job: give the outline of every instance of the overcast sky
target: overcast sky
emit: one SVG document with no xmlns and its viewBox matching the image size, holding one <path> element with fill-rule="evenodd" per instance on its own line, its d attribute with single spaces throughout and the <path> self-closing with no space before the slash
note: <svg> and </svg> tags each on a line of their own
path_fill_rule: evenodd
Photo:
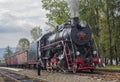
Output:
<svg viewBox="0 0 120 82">
<path fill-rule="evenodd" d="M 37 26 L 41 26 L 42 28 L 46 28 L 45 22 L 47 22 L 46 13 L 47 12 L 43 9 L 42 8 L 42 4 L 41 0 L 0 0 L 0 48 L 5 47 L 9 45 L 11 47 L 16 47 L 17 43 L 19 39 L 24 37 L 25 38 L 29 38 L 27 39 L 31 40 L 30 30 L 34 27 Z"/>
</svg>

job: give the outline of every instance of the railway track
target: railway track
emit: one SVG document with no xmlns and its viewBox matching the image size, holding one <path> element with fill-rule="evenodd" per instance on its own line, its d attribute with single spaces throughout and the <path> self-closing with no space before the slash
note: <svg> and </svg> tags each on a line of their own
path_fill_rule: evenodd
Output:
<svg viewBox="0 0 120 82">
<path fill-rule="evenodd" d="M 104 82 L 120 82 L 120 73 L 114 72 L 107 72 L 96 70 L 96 71 L 92 73 L 89 71 L 81 71 L 74 74 L 71 72 L 64 72 L 66 73 L 62 72 L 54 72 L 56 71 L 50 72 L 45 71 L 47 70 L 42 70 L 42 73 L 40 77 L 37 75 L 37 71 L 34 69 L 25 69 L 23 70 L 14 72 L 17 74 L 21 74 L 23 77 L 24 75 L 28 77 L 33 78 L 35 77 L 35 79 L 45 79 L 42 81 L 37 81 L 36 82 L 45 82 L 52 81 L 54 78 L 55 81 L 52 82 L 61 82 L 61 81 L 56 81 L 55 79 L 58 79 L 62 77 L 63 79 L 67 77 L 68 78 L 72 76 L 73 77 L 78 77 L 78 78 L 82 77 L 86 79 L 87 77 L 87 79 L 96 80 L 95 82 L 97 81 Z M 32 81 L 18 81 L 19 82 L 30 82 Z M 35 81 L 33 81 L 31 82 L 35 82 Z M 62 81 L 62 82 L 65 82 L 64 81 Z M 67 82 L 69 81 L 65 81 L 66 82 Z M 88 81 L 83 81 L 86 82 Z M 0 71 L 1 73 L 1 69 Z M 8 72 L 7 70 L 6 72 Z M 14 82 L 16 82 L 15 80 Z M 10 72 L 11 74 L 11 71 Z M 59 75 L 61 76 L 58 76 Z"/>
<path fill-rule="evenodd" d="M 0 74 L 4 77 L 9 78 L 9 81 L 6 82 L 39 82 L 41 81 L 31 79 L 31 78 L 26 77 L 12 72 L 5 70 L 1 69 L 3 70 L 0 70 Z"/>
</svg>

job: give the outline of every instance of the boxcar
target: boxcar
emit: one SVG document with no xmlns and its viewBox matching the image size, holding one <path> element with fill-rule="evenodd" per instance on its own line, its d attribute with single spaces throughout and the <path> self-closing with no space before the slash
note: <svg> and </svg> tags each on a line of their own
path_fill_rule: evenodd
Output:
<svg viewBox="0 0 120 82">
<path fill-rule="evenodd" d="M 37 43 L 35 42 L 36 43 L 32 43 L 29 47 L 29 49 L 19 53 L 15 53 L 15 54 L 11 56 L 6 58 L 5 60 L 7 65 L 10 66 L 25 66 L 29 65 L 30 68 L 30 65 L 34 65 L 35 68 L 37 63 L 38 57 L 38 49 L 37 51 L 38 47 L 37 49 Z"/>
<path fill-rule="evenodd" d="M 13 55 L 13 65 L 17 65 L 18 61 L 17 63 L 17 59 L 16 55 Z"/>
<path fill-rule="evenodd" d="M 14 65 L 14 55 L 10 57 L 10 64 L 13 65 Z"/>
<path fill-rule="evenodd" d="M 6 58 L 5 61 L 8 66 L 22 65 L 27 64 L 28 55 L 28 51 L 26 49 L 25 51 L 18 53 L 16 53 L 12 56 Z"/>
<path fill-rule="evenodd" d="M 20 53 L 19 52 L 16 56 L 15 54 L 16 57 L 15 57 L 17 61 L 14 62 L 18 62 L 15 64 L 19 65 L 23 65 L 27 63 L 27 61 L 28 51 L 26 51 L 28 50 L 24 51 Z"/>
</svg>

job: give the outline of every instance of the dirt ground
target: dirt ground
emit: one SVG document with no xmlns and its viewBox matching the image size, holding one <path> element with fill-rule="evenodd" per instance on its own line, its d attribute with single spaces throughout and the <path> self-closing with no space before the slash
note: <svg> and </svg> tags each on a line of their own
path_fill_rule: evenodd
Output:
<svg viewBox="0 0 120 82">
<path fill-rule="evenodd" d="M 71 74 L 61 73 L 57 72 L 51 73 L 44 70 L 42 70 L 41 76 L 38 76 L 37 74 L 37 70 L 29 69 L 25 69 L 17 71 L 13 70 L 15 71 L 11 70 L 9 71 L 14 72 L 18 74 L 22 74 L 21 75 L 29 77 L 33 79 L 37 79 L 41 80 L 41 79 L 45 81 L 43 82 L 47 81 L 48 82 L 120 82 L 120 79 L 119 81 L 116 79 L 112 80 L 110 79 L 106 79 L 105 77 L 107 76 L 100 77 L 102 76 L 99 77 L 95 75 L 92 76 L 94 77 L 91 77 L 87 75 L 85 76 L 86 75 L 82 76 L 84 75 Z M 2 82 L 2 78 L 1 81 L 0 82 Z"/>
<path fill-rule="evenodd" d="M 42 79 L 46 80 L 50 82 L 119 82 L 116 80 L 111 80 L 113 81 L 109 80 L 105 80 L 104 78 L 98 78 L 94 77 L 92 78 L 88 76 L 81 76 L 73 74 L 64 74 L 60 73 L 56 72 L 58 73 L 54 72 L 56 73 L 51 73 L 44 71 L 42 71 L 41 76 L 39 76 L 37 75 L 37 71 L 35 70 L 31 70 L 25 69 L 27 70 L 24 70 L 16 72 L 17 73 L 24 75 L 29 77 L 38 79 Z"/>
<path fill-rule="evenodd" d="M 3 77 L 0 76 L 0 82 L 4 82 Z"/>
</svg>

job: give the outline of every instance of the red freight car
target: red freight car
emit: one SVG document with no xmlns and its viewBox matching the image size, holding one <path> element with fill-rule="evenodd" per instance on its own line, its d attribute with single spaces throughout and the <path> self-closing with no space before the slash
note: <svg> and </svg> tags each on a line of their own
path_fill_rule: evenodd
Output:
<svg viewBox="0 0 120 82">
<path fill-rule="evenodd" d="M 30 43 L 29 49 L 19 53 L 15 53 L 15 54 L 7 58 L 6 59 L 6 64 L 10 66 L 22 66 L 29 67 L 33 66 L 35 68 L 37 64 L 38 58 L 37 47 L 37 43 L 32 43 L 31 45 Z M 28 54 L 28 52 L 29 52 L 29 53 Z"/>
<path fill-rule="evenodd" d="M 16 57 L 17 61 L 16 61 L 18 65 L 22 65 L 27 63 L 28 51 L 27 50 L 25 51 L 20 53 L 16 55 Z"/>
<path fill-rule="evenodd" d="M 17 59 L 16 55 L 13 55 L 13 65 L 17 65 Z"/>
<path fill-rule="evenodd" d="M 28 51 L 27 50 L 20 53 L 17 53 L 12 56 L 6 58 L 5 60 L 7 65 L 11 66 L 16 65 L 23 65 L 27 63 L 28 55 Z"/>
<path fill-rule="evenodd" d="M 10 59 L 10 64 L 13 65 L 15 64 L 13 62 L 14 58 L 13 57 L 15 56 L 11 56 Z"/>
<path fill-rule="evenodd" d="M 13 62 L 12 60 L 12 56 L 8 57 L 5 59 L 5 61 L 7 66 L 11 66 Z"/>
<path fill-rule="evenodd" d="M 7 57 L 5 60 L 5 61 L 8 67 L 9 66 L 13 65 L 13 58 L 12 57 L 14 56 L 9 56 L 11 57 Z"/>
</svg>

